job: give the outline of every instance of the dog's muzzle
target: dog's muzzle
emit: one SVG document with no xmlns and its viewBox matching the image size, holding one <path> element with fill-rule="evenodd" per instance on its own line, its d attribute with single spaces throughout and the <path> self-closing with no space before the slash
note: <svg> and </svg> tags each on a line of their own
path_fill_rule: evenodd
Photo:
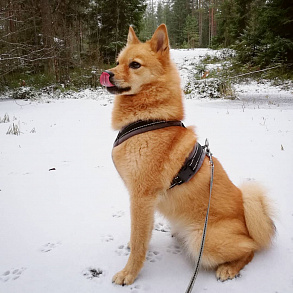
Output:
<svg viewBox="0 0 293 293">
<path fill-rule="evenodd" d="M 101 85 L 102 85 L 108 88 L 109 87 L 113 87 L 115 86 L 111 83 L 110 78 L 115 75 L 110 71 L 107 71 L 107 70 L 103 72 L 100 77 L 100 81 Z"/>
<path fill-rule="evenodd" d="M 106 70 L 101 74 L 100 79 L 100 81 L 101 85 L 106 87 L 108 91 L 112 94 L 121 94 L 125 92 L 127 92 L 131 90 L 131 87 L 120 87 L 116 85 L 115 84 L 114 77 L 114 73 L 108 70 Z"/>
</svg>

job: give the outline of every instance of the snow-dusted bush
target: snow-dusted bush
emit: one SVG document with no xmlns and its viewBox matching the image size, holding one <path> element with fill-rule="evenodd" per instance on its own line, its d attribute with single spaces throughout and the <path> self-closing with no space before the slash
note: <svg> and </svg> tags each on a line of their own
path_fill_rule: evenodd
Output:
<svg viewBox="0 0 293 293">
<path fill-rule="evenodd" d="M 202 98 L 210 98 L 214 99 L 223 98 L 235 99 L 236 98 L 234 90 L 231 84 L 228 80 L 225 81 L 221 79 L 213 78 L 203 79 L 199 80 L 190 78 L 185 88 L 185 93 L 188 95 L 187 98 L 192 98 L 195 96 Z"/>
<path fill-rule="evenodd" d="M 12 96 L 13 99 L 34 99 L 38 98 L 38 93 L 34 88 L 28 87 L 19 87 L 19 88 L 13 91 Z"/>
</svg>

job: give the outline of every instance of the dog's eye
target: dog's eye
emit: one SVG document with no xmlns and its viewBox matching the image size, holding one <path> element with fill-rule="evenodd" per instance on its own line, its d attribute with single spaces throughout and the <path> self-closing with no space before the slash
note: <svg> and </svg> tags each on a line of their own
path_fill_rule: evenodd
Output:
<svg viewBox="0 0 293 293">
<path fill-rule="evenodd" d="M 119 61 L 117 61 L 116 64 L 117 67 L 119 65 Z"/>
<path fill-rule="evenodd" d="M 134 61 L 130 63 L 129 66 L 129 67 L 133 69 L 137 69 L 141 67 L 141 64 L 137 62 Z"/>
</svg>

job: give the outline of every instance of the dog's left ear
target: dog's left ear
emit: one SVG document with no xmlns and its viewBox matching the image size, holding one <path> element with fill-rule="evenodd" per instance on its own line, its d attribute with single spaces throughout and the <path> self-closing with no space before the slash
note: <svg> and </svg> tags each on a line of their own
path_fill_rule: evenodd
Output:
<svg viewBox="0 0 293 293">
<path fill-rule="evenodd" d="M 127 41 L 127 45 L 133 44 L 137 44 L 140 43 L 140 42 L 135 33 L 133 28 L 130 25 L 129 30 Z"/>
<path fill-rule="evenodd" d="M 169 52 L 169 40 L 167 30 L 167 28 L 165 24 L 161 24 L 156 30 L 153 35 L 150 41 L 151 47 L 154 52 Z"/>
</svg>

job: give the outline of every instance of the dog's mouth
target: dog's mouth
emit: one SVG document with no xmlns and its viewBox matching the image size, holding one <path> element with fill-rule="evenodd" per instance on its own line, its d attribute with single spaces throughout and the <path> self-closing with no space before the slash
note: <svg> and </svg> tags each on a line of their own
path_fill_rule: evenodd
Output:
<svg viewBox="0 0 293 293">
<path fill-rule="evenodd" d="M 108 87 L 106 87 L 108 91 L 112 94 L 120 94 L 124 92 L 130 91 L 131 89 L 131 87 L 127 87 L 123 88 L 119 87 L 112 85 L 114 86 Z"/>
<path fill-rule="evenodd" d="M 120 87 L 116 86 L 112 80 L 110 80 L 113 75 L 110 71 L 106 71 L 102 73 L 100 77 L 100 81 L 101 85 L 105 86 L 110 93 L 113 94 L 120 94 L 124 92 L 132 90 L 131 89 L 131 87 Z"/>
</svg>

